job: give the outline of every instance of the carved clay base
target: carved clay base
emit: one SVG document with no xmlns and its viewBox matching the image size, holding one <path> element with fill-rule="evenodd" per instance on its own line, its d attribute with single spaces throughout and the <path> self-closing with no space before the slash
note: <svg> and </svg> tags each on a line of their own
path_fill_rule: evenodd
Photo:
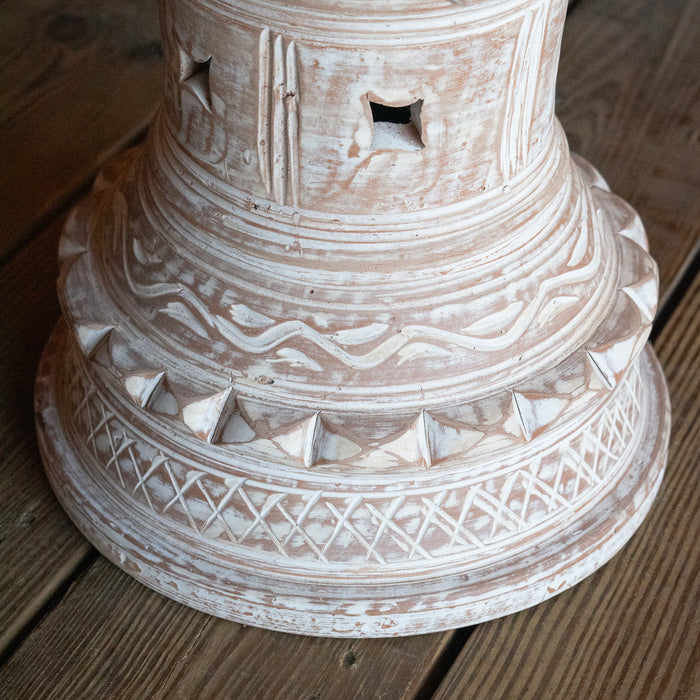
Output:
<svg viewBox="0 0 700 700">
<path fill-rule="evenodd" d="M 572 156 L 554 113 L 554 82 L 566 0 L 351 0 L 288 2 L 275 0 L 170 0 L 161 3 L 166 74 L 164 103 L 144 145 L 111 161 L 66 222 L 60 245 L 59 294 L 65 322 L 51 342 L 40 370 L 37 392 L 40 443 L 50 479 L 64 507 L 89 539 L 118 565 L 155 590 L 206 612 L 262 627 L 313 635 L 384 636 L 419 633 L 472 624 L 530 606 L 572 585 L 599 567 L 625 543 L 648 511 L 662 476 L 670 413 L 662 375 L 647 342 L 658 299 L 658 276 L 640 219 L 584 160 Z"/>
<path fill-rule="evenodd" d="M 473 624 L 532 606 L 572 586 L 610 559 L 632 535 L 650 508 L 662 478 L 669 433 L 668 396 L 661 370 L 648 345 L 610 396 L 609 406 L 585 420 L 564 439 L 558 434 L 554 444 L 533 440 L 531 459 L 512 465 L 512 474 L 532 476 L 521 498 L 549 502 L 550 515 L 519 533 L 515 521 L 513 476 L 509 488 L 493 479 L 476 484 L 458 470 L 435 467 L 399 495 L 394 484 L 347 482 L 343 493 L 319 489 L 299 472 L 299 482 L 282 494 L 285 484 L 264 483 L 259 474 L 226 479 L 224 464 L 219 470 L 186 464 L 183 455 L 169 454 L 164 441 L 148 467 L 141 456 L 153 449 L 139 425 L 120 424 L 119 409 L 88 382 L 66 325 L 61 321 L 45 352 L 37 379 L 36 407 L 40 443 L 50 481 L 66 511 L 91 542 L 107 557 L 143 583 L 169 597 L 216 616 L 280 631 L 329 636 L 388 636 L 424 633 Z M 576 445 L 576 430 L 587 437 L 582 453 L 591 457 L 590 482 L 596 472 L 604 476 L 580 499 L 567 509 L 561 486 L 567 475 L 567 446 Z M 467 539 L 466 508 L 457 516 L 449 501 L 469 488 L 470 514 L 482 507 L 482 519 L 490 519 L 491 542 Z M 444 549 L 422 550 L 421 539 L 428 530 L 444 532 Z M 385 559 L 380 545 L 384 538 L 403 545 L 404 558 Z M 397 516 L 413 499 L 419 523 L 410 530 Z M 345 555 L 354 550 L 365 564 L 333 562 L 334 545 Z M 246 545 L 257 539 L 275 542 L 276 551 L 258 552 Z M 545 476 L 541 466 L 559 449 L 558 467 Z M 313 520 L 314 507 L 326 512 L 326 530 Z M 586 467 L 578 463 L 576 480 L 586 480 Z M 55 387 L 67 382 L 71 390 L 57 395 Z M 487 492 L 497 488 L 501 503 Z"/>
</svg>

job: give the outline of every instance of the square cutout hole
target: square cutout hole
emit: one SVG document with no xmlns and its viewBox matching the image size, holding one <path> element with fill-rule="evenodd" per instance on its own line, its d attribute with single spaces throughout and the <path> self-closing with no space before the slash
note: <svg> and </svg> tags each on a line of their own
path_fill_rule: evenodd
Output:
<svg viewBox="0 0 700 700">
<path fill-rule="evenodd" d="M 422 130 L 420 117 L 423 100 L 422 99 L 409 104 L 397 106 L 393 106 L 369 100 L 372 117 L 372 136 L 371 149 L 391 149 L 416 151 L 424 148 L 421 134 Z"/>
<path fill-rule="evenodd" d="M 203 61 L 197 61 L 187 54 L 181 51 L 181 58 L 180 81 L 190 89 L 208 111 L 212 111 L 211 91 L 210 82 L 210 70 L 212 59 L 211 57 Z"/>
</svg>

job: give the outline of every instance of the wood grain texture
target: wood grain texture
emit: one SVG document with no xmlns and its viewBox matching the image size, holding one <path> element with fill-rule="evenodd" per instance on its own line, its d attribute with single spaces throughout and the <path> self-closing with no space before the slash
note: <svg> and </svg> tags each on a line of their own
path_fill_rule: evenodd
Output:
<svg viewBox="0 0 700 700">
<path fill-rule="evenodd" d="M 637 209 L 652 240 L 651 252 L 661 271 L 661 305 L 665 299 L 698 241 L 698 222 L 700 218 L 700 199 L 697 195 L 700 154 L 700 84 L 697 67 L 700 63 L 700 44 L 697 40 L 697 29 L 700 24 L 700 2 L 679 0 L 608 3 L 603 0 L 588 0 L 576 5 L 566 24 L 560 65 L 557 113 L 567 133 L 571 148 L 585 157 L 604 175 L 614 192 Z"/>
<path fill-rule="evenodd" d="M 78 0 L 68 3 L 51 0 L 11 0 L 0 5 L 0 220 L 0 261 L 42 223 L 91 181 L 97 168 L 143 130 L 152 117 L 161 91 L 161 57 L 155 2 L 131 0 L 89 2 Z"/>
<path fill-rule="evenodd" d="M 0 555 L 3 565 L 0 569 L 0 652 L 71 574 L 74 568 L 91 548 L 76 531 L 53 497 L 41 467 L 35 439 L 31 387 L 47 330 L 59 315 L 54 289 L 57 270 L 55 257 L 60 221 L 47 230 L 0 271 L 0 382 Z"/>
<path fill-rule="evenodd" d="M 700 473 L 698 469 L 698 445 L 700 435 L 700 280 L 698 276 L 657 341 L 657 348 L 669 382 L 674 420 L 667 474 L 659 497 L 646 521 L 627 547 L 600 571 L 573 589 L 537 607 L 478 627 L 440 687 L 437 699 L 463 697 L 516 698 L 697 698 L 700 694 L 700 519 Z"/>
<path fill-rule="evenodd" d="M 413 698 L 453 633 L 438 634 L 394 640 L 332 640 L 266 632 L 202 614 L 159 596 L 100 559 L 67 595 L 51 616 L 40 625 L 41 631 L 25 643 L 0 672 L 0 685 L 11 698 L 111 697 L 128 698 L 238 698 L 244 699 L 331 698 Z"/>
</svg>

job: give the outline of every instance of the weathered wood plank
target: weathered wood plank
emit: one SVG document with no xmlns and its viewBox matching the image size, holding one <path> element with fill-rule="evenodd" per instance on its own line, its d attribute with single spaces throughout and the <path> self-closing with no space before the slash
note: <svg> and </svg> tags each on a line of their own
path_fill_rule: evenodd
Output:
<svg viewBox="0 0 700 700">
<path fill-rule="evenodd" d="M 392 640 L 334 640 L 265 632 L 208 616 L 156 595 L 101 558 L 69 593 L 42 627 L 42 632 L 23 645 L 0 672 L 0 687 L 12 698 L 110 697 L 129 698 L 248 698 L 257 700 L 299 698 L 358 698 L 362 697 L 413 698 L 452 634 L 448 633 Z"/>
<path fill-rule="evenodd" d="M 26 238 L 36 226 L 89 183 L 99 166 L 143 130 L 151 117 L 160 92 L 161 61 L 154 2 L 99 2 L 40 0 L 19 3 L 12 0 L 0 6 L 0 170 L 0 260 Z M 5 267 L 0 276 L 0 390 L 0 554 L 4 565 L 0 574 L 0 652 L 67 579 L 91 548 L 74 529 L 51 495 L 38 459 L 32 413 L 33 377 L 41 348 L 58 313 L 55 297 L 56 245 L 60 222 L 55 223 Z"/>
<path fill-rule="evenodd" d="M 559 79 L 557 112 L 569 138 L 571 147 L 592 162 L 607 179 L 614 192 L 632 204 L 640 213 L 652 242 L 652 253 L 660 266 L 663 301 L 697 242 L 700 216 L 700 198 L 698 194 L 698 163 L 700 159 L 700 81 L 698 77 L 700 46 L 697 35 L 700 24 L 700 4 L 695 0 L 654 0 L 611 2 L 604 0 L 587 0 L 575 6 L 565 28 Z"/>
<path fill-rule="evenodd" d="M 33 378 L 47 332 L 58 316 L 55 288 L 57 271 L 56 247 L 60 220 L 0 270 L 0 424 L 0 597 L 0 653 L 55 591 L 59 588 L 90 549 L 61 510 L 51 492 L 41 467 L 34 430 L 33 411 Z"/>
<path fill-rule="evenodd" d="M 0 261 L 22 241 L 92 180 L 97 167 L 145 128 L 153 113 L 160 95 L 161 63 L 155 0 L 129 0 L 7 0 L 0 4 L 0 201 Z"/>
<path fill-rule="evenodd" d="M 656 342 L 666 372 L 672 399 L 673 421 L 669 466 L 661 492 L 647 520 L 623 551 L 594 576 L 552 600 L 531 609 L 476 628 L 440 687 L 435 700 L 458 698 L 651 698 L 700 698 L 700 474 L 698 458 L 700 451 L 700 280 L 699 275 Z"/>
</svg>

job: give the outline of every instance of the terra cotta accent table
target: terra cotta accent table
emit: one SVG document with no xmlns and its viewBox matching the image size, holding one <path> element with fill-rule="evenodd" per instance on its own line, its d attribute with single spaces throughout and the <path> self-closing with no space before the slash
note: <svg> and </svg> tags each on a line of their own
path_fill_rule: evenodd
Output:
<svg viewBox="0 0 700 700">
<path fill-rule="evenodd" d="M 69 515 L 105 555 L 144 583 L 195 608 L 242 622 L 286 631 L 328 636 L 385 636 L 418 633 L 472 624 L 528 607 L 567 588 L 606 562 L 631 536 L 650 506 L 663 475 L 670 413 L 664 381 L 647 340 L 657 303 L 657 274 L 640 220 L 585 161 L 572 156 L 554 114 L 554 80 L 566 2 L 559 0 L 423 0 L 319 2 L 174 0 L 160 5 L 167 66 L 165 99 L 146 144 L 111 163 L 66 223 L 60 249 L 63 317 L 46 351 L 36 384 L 40 444 L 51 482 Z"/>
</svg>

